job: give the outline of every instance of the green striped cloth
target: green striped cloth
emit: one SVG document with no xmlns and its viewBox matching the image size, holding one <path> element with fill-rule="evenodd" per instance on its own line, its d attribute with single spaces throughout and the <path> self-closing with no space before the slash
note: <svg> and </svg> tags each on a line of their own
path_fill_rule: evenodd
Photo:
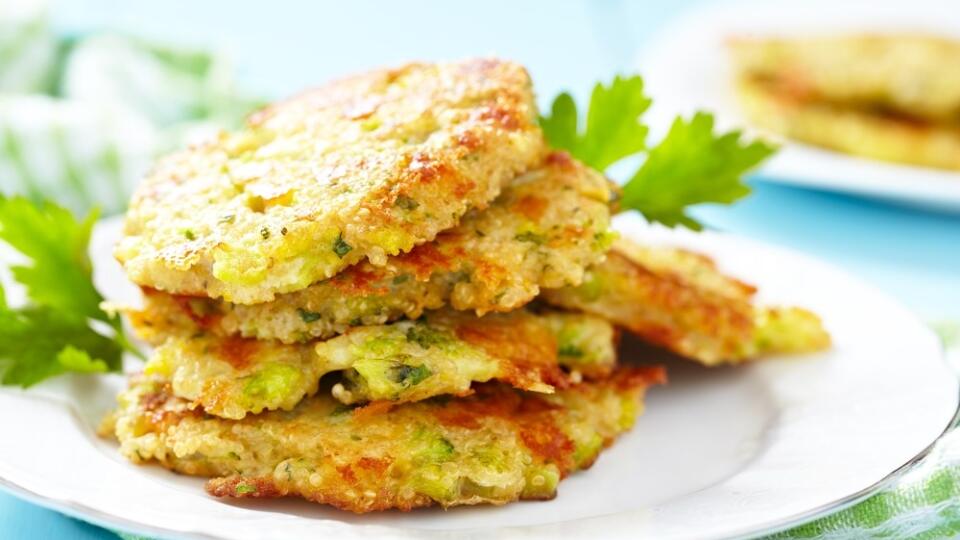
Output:
<svg viewBox="0 0 960 540">
<path fill-rule="evenodd" d="M 41 1 L 17 0 L 0 1 L 0 92 L 24 93 L 43 92 L 51 90 L 54 84 L 54 74 L 57 55 L 58 41 L 51 30 L 47 20 L 45 4 Z"/>
<path fill-rule="evenodd" d="M 96 205 L 108 214 L 121 211 L 137 178 L 149 165 L 158 145 L 158 130 L 149 120 L 138 113 L 107 104 L 86 104 L 43 95 L 0 95 L 0 187 L 3 194 L 23 194 L 37 200 L 51 198 L 82 215 Z"/>
<path fill-rule="evenodd" d="M 842 540 L 866 538 L 887 539 L 935 539 L 960 537 L 960 429 L 955 429 L 940 439 L 928 455 L 891 484 L 862 502 L 852 507 L 769 537 L 775 539 L 796 539 L 817 538 Z M 945 343 L 949 361 L 956 367 L 960 366 L 960 323 L 942 323 L 934 326 Z"/>
</svg>

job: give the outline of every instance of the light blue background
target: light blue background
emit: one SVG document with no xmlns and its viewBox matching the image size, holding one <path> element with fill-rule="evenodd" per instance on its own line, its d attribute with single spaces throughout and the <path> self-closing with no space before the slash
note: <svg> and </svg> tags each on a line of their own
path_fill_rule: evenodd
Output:
<svg viewBox="0 0 960 540">
<path fill-rule="evenodd" d="M 53 4 L 57 28 L 68 33 L 110 28 L 171 42 L 213 46 L 227 51 L 234 59 L 245 86 L 277 97 L 329 78 L 370 67 L 393 64 L 412 59 L 438 59 L 493 54 L 519 60 L 530 68 L 543 102 L 563 88 L 585 96 L 594 81 L 637 69 L 633 62 L 647 37 L 681 11 L 694 7 L 698 0 L 668 2 L 487 0 L 482 2 L 419 1 L 401 2 L 301 2 L 270 0 L 265 2 L 189 1 L 64 0 Z M 960 215 L 928 212 L 845 196 L 754 182 L 754 195 L 734 207 L 701 208 L 697 214 L 712 227 L 798 249 L 834 263 L 889 292 L 929 321 L 960 320 Z M 108 538 L 112 534 L 0 493 L 0 538 L 16 540 L 42 538 Z"/>
</svg>

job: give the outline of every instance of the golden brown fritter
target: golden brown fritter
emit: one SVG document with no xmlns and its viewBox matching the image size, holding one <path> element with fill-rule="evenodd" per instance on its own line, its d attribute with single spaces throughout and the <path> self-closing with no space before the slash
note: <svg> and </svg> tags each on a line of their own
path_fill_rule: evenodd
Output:
<svg viewBox="0 0 960 540">
<path fill-rule="evenodd" d="M 272 302 L 244 306 L 221 301 L 171 295 L 147 289 L 142 313 L 131 313 L 146 340 L 156 342 L 181 327 L 191 328 L 197 324 L 214 333 L 296 342 L 312 338 L 326 338 L 343 332 L 351 326 L 381 324 L 403 317 L 415 319 L 426 309 L 436 309 L 449 305 L 459 310 L 471 310 L 478 313 L 511 311 L 530 301 L 542 289 L 580 284 L 586 267 L 602 259 L 612 240 L 609 228 L 611 191 L 607 179 L 560 152 L 551 154 L 542 166 L 512 181 L 487 210 L 468 213 L 457 227 L 440 234 L 435 241 L 414 248 L 411 252 L 389 259 L 384 267 L 362 262 L 325 281 L 319 282 L 299 291 L 280 295 Z"/>
<path fill-rule="evenodd" d="M 936 123 L 956 123 L 960 121 L 960 41 L 930 35 L 912 34 L 827 36 L 802 38 L 737 38 L 730 41 L 730 48 L 737 71 L 742 75 L 776 84 L 800 101 L 828 102 L 841 107 L 890 112 Z"/>
<path fill-rule="evenodd" d="M 950 124 L 938 124 L 856 108 L 845 107 L 822 101 L 805 100 L 776 85 L 748 78 L 738 82 L 739 97 L 744 112 L 755 124 L 787 137 L 850 154 L 887 161 L 955 170 L 960 170 L 960 121 Z"/>
<path fill-rule="evenodd" d="M 529 77 L 521 66 L 491 58 L 433 64 L 415 63 L 343 79 L 266 108 L 252 116 L 243 130 L 177 153 L 161 161 L 139 187 L 130 204 L 123 235 L 115 253 L 134 283 L 176 293 L 216 297 L 240 304 L 271 301 L 275 294 L 302 289 L 364 259 L 381 266 L 391 257 L 433 239 L 438 232 L 454 226 L 468 209 L 485 207 L 511 179 L 542 160 L 544 147 Z"/>
<path fill-rule="evenodd" d="M 269 412 L 236 421 L 208 416 L 172 395 L 170 385 L 159 377 L 135 376 L 129 389 L 119 397 L 119 409 L 104 422 L 102 433 L 114 435 L 120 442 L 121 453 L 135 463 L 155 462 L 179 473 L 210 477 L 206 491 L 217 497 L 255 498 L 298 497 L 358 513 L 397 508 L 403 510 L 433 505 L 503 504 L 520 499 L 553 499 L 559 481 L 570 473 L 590 466 L 603 448 L 632 426 L 642 410 L 642 395 L 647 385 L 664 382 L 663 370 L 656 368 L 622 368 L 606 380 L 580 384 L 552 395 L 524 393 L 501 385 L 483 385 L 469 398 L 437 399 L 405 404 L 375 414 L 353 411 L 325 395 L 307 399 L 291 412 Z"/>
<path fill-rule="evenodd" d="M 584 377 L 593 378 L 609 375 L 616 363 L 615 334 L 609 322 L 590 315 L 545 312 L 538 315 L 520 310 L 481 318 L 472 314 L 450 311 L 432 312 L 419 321 L 400 321 L 388 325 L 353 328 L 345 334 L 326 341 L 291 345 L 278 342 L 197 334 L 186 337 L 172 337 L 157 349 L 144 370 L 148 375 L 158 375 L 171 382 L 173 394 L 203 408 L 208 414 L 235 419 L 266 410 L 289 409 L 317 391 L 320 379 L 327 373 L 340 372 L 342 378 L 331 388 L 335 398 L 347 404 L 383 401 L 398 403 L 422 400 L 442 394 L 469 395 L 472 384 L 494 379 L 524 390 L 550 393 Z"/>
<path fill-rule="evenodd" d="M 776 308 L 756 306 L 753 301 L 755 289 L 751 286 L 722 274 L 708 257 L 681 249 L 641 246 L 625 240 L 618 240 L 605 261 L 593 267 L 581 286 L 545 291 L 543 298 L 547 303 L 604 317 L 647 341 L 707 365 L 747 361 L 767 354 L 815 351 L 829 346 L 830 338 L 816 315 L 806 310 L 794 307 Z"/>
</svg>

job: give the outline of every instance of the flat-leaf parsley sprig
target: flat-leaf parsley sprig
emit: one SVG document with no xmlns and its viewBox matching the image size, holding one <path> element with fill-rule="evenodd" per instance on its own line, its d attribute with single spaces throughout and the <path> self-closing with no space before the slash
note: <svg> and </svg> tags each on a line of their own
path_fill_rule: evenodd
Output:
<svg viewBox="0 0 960 540">
<path fill-rule="evenodd" d="M 701 203 L 731 203 L 749 194 L 751 188 L 743 182 L 743 175 L 774 153 L 775 147 L 762 141 L 744 142 L 740 131 L 715 134 L 714 116 L 700 111 L 688 119 L 677 117 L 665 137 L 653 147 L 646 146 L 647 127 L 642 120 L 643 113 L 649 108 L 651 101 L 643 92 L 643 79 L 638 76 L 616 77 L 607 87 L 600 83 L 594 86 L 583 126 L 574 100 L 567 92 L 555 97 L 549 116 L 541 117 L 541 123 L 545 136 L 552 146 L 565 150 L 588 165 L 603 171 L 622 159 L 644 153 L 646 158 L 624 186 L 620 207 L 639 211 L 647 220 L 671 226 L 682 225 L 696 230 L 703 226 L 687 214 L 689 207 Z"/>
<path fill-rule="evenodd" d="M 0 197 L 0 239 L 21 254 L 28 262 L 10 267 L 13 278 L 26 289 L 27 303 L 15 308 L 8 304 L 5 292 L 0 284 L 0 384 L 27 387 L 64 372 L 97 372 L 120 371 L 123 351 L 138 353 L 124 335 L 120 319 L 103 311 L 100 307 L 103 298 L 93 286 L 91 265 L 87 252 L 92 229 L 97 217 L 96 211 L 80 222 L 67 210 L 52 203 L 35 203 L 23 197 Z"/>
</svg>

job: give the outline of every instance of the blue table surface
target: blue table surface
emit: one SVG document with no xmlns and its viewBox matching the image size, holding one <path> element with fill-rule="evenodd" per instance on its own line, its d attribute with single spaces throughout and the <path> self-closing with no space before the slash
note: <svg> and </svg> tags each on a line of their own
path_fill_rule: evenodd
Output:
<svg viewBox="0 0 960 540">
<path fill-rule="evenodd" d="M 436 1 L 380 2 L 303 2 L 272 0 L 267 11 L 262 3 L 175 0 L 131 3 L 120 0 L 90 0 L 86 2 L 53 2 L 53 16 L 56 27 L 65 32 L 116 29 L 164 41 L 209 46 L 227 51 L 234 60 L 244 86 L 272 95 L 284 95 L 316 82 L 369 67 L 417 59 L 453 58 L 490 53 L 516 59 L 529 66 L 541 96 L 551 96 L 563 88 L 584 97 L 593 81 L 636 69 L 634 61 L 646 38 L 667 21 L 703 0 L 673 2 L 488 0 L 474 4 Z M 734 207 L 702 207 L 695 213 L 713 228 L 787 246 L 828 260 L 895 296 L 926 320 L 960 320 L 960 214 L 937 213 L 830 193 L 791 188 L 754 179 L 754 195 Z M 108 532 L 0 492 L 0 538 L 16 540 L 42 538 L 116 538 Z"/>
</svg>

